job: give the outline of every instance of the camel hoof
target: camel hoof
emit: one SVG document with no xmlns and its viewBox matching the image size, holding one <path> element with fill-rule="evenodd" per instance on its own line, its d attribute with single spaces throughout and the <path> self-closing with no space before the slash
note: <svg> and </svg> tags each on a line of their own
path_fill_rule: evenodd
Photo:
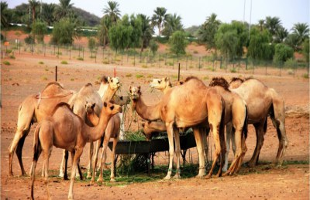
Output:
<svg viewBox="0 0 310 200">
<path fill-rule="evenodd" d="M 210 174 L 209 174 L 204 178 L 209 179 L 210 179 L 212 175 Z"/>
<path fill-rule="evenodd" d="M 200 174 L 199 174 L 195 177 L 198 178 L 203 178 L 205 176 Z"/>
<path fill-rule="evenodd" d="M 87 175 L 87 179 L 92 178 L 92 176 L 90 172 L 88 172 Z"/>
<path fill-rule="evenodd" d="M 163 179 L 166 180 L 170 180 L 172 178 L 170 177 L 172 176 L 168 175 Z"/>
<path fill-rule="evenodd" d="M 59 175 L 58 176 L 62 178 L 64 177 L 64 173 L 59 173 Z"/>
<path fill-rule="evenodd" d="M 111 177 L 110 182 L 116 182 L 116 181 L 113 177 L 112 179 Z"/>
<path fill-rule="evenodd" d="M 255 167 L 256 164 L 253 162 L 248 162 L 246 163 L 245 164 L 245 165 L 251 168 Z"/>
</svg>

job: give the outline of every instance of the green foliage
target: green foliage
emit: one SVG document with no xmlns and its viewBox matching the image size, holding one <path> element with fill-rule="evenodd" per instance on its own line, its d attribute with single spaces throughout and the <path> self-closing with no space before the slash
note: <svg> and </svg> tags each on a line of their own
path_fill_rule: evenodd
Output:
<svg viewBox="0 0 310 200">
<path fill-rule="evenodd" d="M 109 35 L 110 47 L 112 47 L 116 52 L 119 50 L 124 50 L 124 49 L 129 47 L 131 43 L 130 37 L 132 33 L 133 29 L 131 26 L 125 26 L 121 23 L 117 23 L 116 25 L 112 27 L 109 31 Z"/>
<path fill-rule="evenodd" d="M 5 65 L 9 65 L 12 64 L 8 61 L 3 61 L 3 64 Z"/>
<path fill-rule="evenodd" d="M 152 50 L 153 55 L 155 55 L 157 51 L 159 46 L 158 45 L 156 41 L 152 40 L 150 42 L 150 46 L 149 44 L 150 48 L 151 52 Z"/>
<path fill-rule="evenodd" d="M 305 40 L 302 45 L 302 52 L 305 59 L 308 64 L 309 62 L 309 38 Z"/>
<path fill-rule="evenodd" d="M 32 24 L 32 35 L 36 38 L 39 43 L 43 43 L 44 41 L 44 36 L 47 32 L 47 26 L 43 21 L 37 20 Z"/>
<path fill-rule="evenodd" d="M 140 74 L 136 74 L 136 78 L 139 79 L 139 78 L 143 78 L 144 76 Z"/>
<path fill-rule="evenodd" d="M 68 62 L 64 60 L 65 61 L 61 61 L 61 64 L 68 64 Z"/>
<path fill-rule="evenodd" d="M 183 26 L 181 20 L 182 18 L 176 14 L 168 14 L 166 18 L 166 20 L 164 26 L 163 32 L 162 32 L 165 36 L 169 37 L 176 31 L 181 31 L 183 30 Z"/>
<path fill-rule="evenodd" d="M 292 58 L 289 58 L 289 59 L 285 61 L 284 66 L 288 68 L 294 68 L 298 66 L 298 65 L 297 61 Z"/>
<path fill-rule="evenodd" d="M 170 50 L 170 51 L 178 56 L 178 55 L 182 55 L 186 54 L 185 49 L 188 43 L 186 40 L 185 32 L 181 31 L 178 31 L 174 32 L 169 40 Z"/>
<path fill-rule="evenodd" d="M 77 33 L 75 30 L 76 26 L 74 22 L 70 21 L 71 20 L 67 18 L 63 18 L 58 22 L 54 24 L 54 27 L 52 35 L 53 35 L 52 40 L 51 39 L 52 44 L 65 45 L 70 45 L 73 43 L 74 37 L 78 36 L 77 35 Z"/>
<path fill-rule="evenodd" d="M 34 44 L 34 38 L 30 35 L 28 35 L 24 40 L 26 44 Z"/>
<path fill-rule="evenodd" d="M 95 38 L 91 37 L 89 38 L 88 39 L 88 47 L 92 52 L 96 46 L 96 42 Z"/>
<path fill-rule="evenodd" d="M 158 28 L 159 32 L 159 36 L 163 35 L 162 34 L 162 32 L 164 24 L 166 21 L 168 14 L 166 13 L 167 11 L 167 9 L 163 7 L 157 7 L 154 11 L 154 13 L 151 20 L 152 20 L 152 24 Z"/>
<path fill-rule="evenodd" d="M 141 34 L 140 38 L 141 46 L 141 51 L 142 53 L 143 49 L 147 47 L 148 46 L 154 32 L 152 26 L 151 27 L 151 22 L 150 18 L 145 15 L 141 14 L 140 13 L 137 17 L 137 18 L 141 23 Z"/>
<path fill-rule="evenodd" d="M 284 63 L 286 61 L 291 58 L 293 58 L 294 50 L 290 47 L 284 44 L 276 44 L 275 49 L 275 53 L 274 58 L 273 60 L 275 64 L 280 64 L 280 65 Z"/>
<path fill-rule="evenodd" d="M 262 32 L 256 29 L 252 29 L 251 34 L 250 42 L 249 44 L 248 51 L 247 53 L 250 58 L 258 60 L 272 60 L 274 53 L 274 46 L 270 43 L 271 41 L 271 37 L 270 33 L 266 30 L 262 31 Z"/>
<path fill-rule="evenodd" d="M 214 13 L 212 13 L 206 20 L 199 29 L 198 32 L 198 36 L 199 40 L 205 43 L 206 43 L 208 49 L 214 48 L 215 46 L 215 35 L 220 25 L 220 21 L 215 18 L 218 16 Z"/>
</svg>

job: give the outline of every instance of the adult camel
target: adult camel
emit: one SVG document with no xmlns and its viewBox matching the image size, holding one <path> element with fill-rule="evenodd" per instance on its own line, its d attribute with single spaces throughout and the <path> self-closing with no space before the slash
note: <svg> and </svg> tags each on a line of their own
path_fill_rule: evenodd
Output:
<svg viewBox="0 0 310 200">
<path fill-rule="evenodd" d="M 34 147 L 32 175 L 31 194 L 31 199 L 34 199 L 34 192 L 35 170 L 38 159 L 41 153 L 43 153 L 45 166 L 45 183 L 49 199 L 50 197 L 48 186 L 48 174 L 49 158 L 51 154 L 52 148 L 54 146 L 65 149 L 71 152 L 73 159 L 70 187 L 68 195 L 68 199 L 73 199 L 73 187 L 75 176 L 75 170 L 81 155 L 82 155 L 83 149 L 87 142 L 95 141 L 101 138 L 108 123 L 108 122 L 112 116 L 121 111 L 121 107 L 113 104 L 104 102 L 100 115 L 100 119 L 98 125 L 94 127 L 89 126 L 78 116 L 72 112 L 68 104 L 64 103 L 61 103 L 57 105 L 51 117 L 46 118 L 38 124 L 34 133 Z"/>
<path fill-rule="evenodd" d="M 264 140 L 264 136 L 266 132 L 267 128 L 267 118 L 269 115 L 276 129 L 279 142 L 279 145 L 276 157 L 276 163 L 281 165 L 283 161 L 282 159 L 284 155 L 286 149 L 288 145 L 288 140 L 286 135 L 285 124 L 285 110 L 284 106 L 285 104 L 283 99 L 273 88 L 269 88 L 260 81 L 254 78 L 243 80 L 239 78 L 233 78 L 230 84 L 230 90 L 240 95 L 245 101 L 247 105 L 248 109 L 248 123 L 254 125 L 256 133 L 257 140 L 255 149 L 251 159 L 248 163 L 249 166 L 252 167 L 256 165 L 258 161 L 261 148 L 262 148 Z"/>
<path fill-rule="evenodd" d="M 14 137 L 9 148 L 9 175 L 13 176 L 12 164 L 13 160 L 14 152 L 16 152 L 21 170 L 21 175 L 26 175 L 22 160 L 22 150 L 26 136 L 27 136 L 33 123 L 42 121 L 46 117 L 51 115 L 56 105 L 61 102 L 68 102 L 69 100 L 75 92 L 70 90 L 66 90 L 60 83 L 56 82 L 49 82 L 40 94 L 29 95 L 20 105 L 18 110 L 18 114 L 17 129 L 15 133 Z"/>
<path fill-rule="evenodd" d="M 247 150 L 245 141 L 247 134 L 247 107 L 245 101 L 237 94 L 229 90 L 229 84 L 224 78 L 220 77 L 214 77 L 209 84 L 209 86 L 214 88 L 220 93 L 224 100 L 225 104 L 225 114 L 226 136 L 226 144 L 227 150 L 225 156 L 225 163 L 222 171 L 226 171 L 225 175 L 232 175 L 240 169 L 243 159 Z M 228 156 L 230 144 L 230 140 L 232 133 L 234 136 L 235 146 L 234 150 L 235 156 L 228 170 L 227 171 L 228 163 Z"/>
<path fill-rule="evenodd" d="M 205 86 L 202 81 L 195 77 L 188 77 L 185 83 L 168 91 L 163 97 L 159 103 L 151 106 L 147 106 L 141 97 L 142 94 L 139 87 L 130 87 L 129 90 L 134 109 L 143 119 L 151 121 L 161 119 L 166 125 L 169 144 L 169 152 L 170 156 L 169 167 L 165 180 L 171 178 L 174 150 L 173 135 L 175 140 L 177 164 L 175 178 L 180 178 L 180 151 L 179 128 L 193 127 L 196 142 L 199 156 L 199 170 L 198 177 L 202 177 L 205 173 L 205 167 L 203 151 L 203 143 L 201 131 L 199 131 L 199 126 L 207 121 L 210 128 L 214 136 L 215 144 L 216 146 L 215 157 L 208 175 L 207 178 L 210 178 L 218 158 L 220 158 L 220 168 L 216 176 L 221 176 L 222 172 L 223 156 L 219 156 L 225 154 L 224 131 L 224 121 L 222 120 L 224 116 L 224 103 L 222 98 L 215 89 Z"/>
</svg>

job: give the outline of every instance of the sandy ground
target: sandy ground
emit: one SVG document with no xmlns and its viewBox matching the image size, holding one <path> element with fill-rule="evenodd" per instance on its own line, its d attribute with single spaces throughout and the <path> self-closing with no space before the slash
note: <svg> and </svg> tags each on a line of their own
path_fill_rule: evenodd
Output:
<svg viewBox="0 0 310 200">
<path fill-rule="evenodd" d="M 309 80 L 299 76 L 292 76 L 285 74 L 281 76 L 269 75 L 251 75 L 261 80 L 268 86 L 277 90 L 285 98 L 286 108 L 286 131 L 289 143 L 284 159 L 288 163 L 281 167 L 275 167 L 269 163 L 274 160 L 278 146 L 278 140 L 270 119 L 268 123 L 268 129 L 260 157 L 260 165 L 252 169 L 243 166 L 238 176 L 206 179 L 186 178 L 179 180 L 164 181 L 160 180 L 143 183 L 119 184 L 107 184 L 90 186 L 88 182 L 76 182 L 74 188 L 75 199 L 182 199 L 273 199 L 309 199 L 309 136 Z M 44 88 L 47 83 L 54 80 L 54 66 L 58 65 L 58 78 L 65 88 L 77 90 L 90 81 L 98 89 L 100 87 L 96 83 L 102 75 L 113 76 L 113 71 L 115 67 L 122 83 L 121 94 L 126 94 L 130 85 L 141 85 L 144 96 L 147 102 L 154 103 L 160 99 L 161 93 L 149 90 L 148 83 L 152 78 L 168 76 L 175 82 L 176 69 L 162 67 L 159 71 L 156 67 L 146 68 L 122 65 L 123 66 L 109 65 L 85 61 L 69 60 L 67 65 L 59 64 L 62 60 L 54 56 L 32 55 L 24 52 L 15 55 L 16 59 L 7 59 L 12 65 L 1 65 L 1 86 L 2 98 L 1 121 L 1 199 L 30 199 L 30 177 L 19 177 L 20 171 L 16 156 L 14 158 L 13 165 L 14 177 L 8 177 L 8 148 L 15 133 L 18 107 L 25 97 L 31 94 L 36 94 Z M 54 176 L 49 179 L 49 187 L 53 199 L 66 199 L 70 183 Z M 191 69 L 186 71 L 181 71 L 183 77 L 194 75 L 202 79 L 207 76 L 204 80 L 207 85 L 212 76 L 223 76 L 227 78 L 234 76 L 244 77 L 249 75 L 225 73 L 218 71 L 214 72 Z M 25 168 L 28 173 L 32 159 L 32 147 L 34 124 L 26 140 L 23 152 L 23 157 Z M 43 179 L 39 176 L 42 162 L 40 157 L 37 169 L 37 179 L 35 183 L 35 199 L 46 199 L 46 192 Z M 50 160 L 50 173 L 56 175 L 62 155 L 62 150 L 54 148 Z M 255 147 L 256 139 L 253 127 L 250 124 L 247 142 L 248 151 L 244 160 L 248 161 L 251 157 Z M 155 158 L 155 163 L 165 164 L 167 160 L 166 154 L 162 153 Z M 87 145 L 81 159 L 81 165 L 86 167 L 87 163 Z M 196 151 L 194 147 L 191 151 L 194 163 L 197 163 Z M 141 119 L 129 128 L 137 131 L 138 123 L 141 128 Z M 135 74 L 142 74 L 143 78 L 137 78 Z M 40 60 L 45 64 L 39 64 Z"/>
</svg>

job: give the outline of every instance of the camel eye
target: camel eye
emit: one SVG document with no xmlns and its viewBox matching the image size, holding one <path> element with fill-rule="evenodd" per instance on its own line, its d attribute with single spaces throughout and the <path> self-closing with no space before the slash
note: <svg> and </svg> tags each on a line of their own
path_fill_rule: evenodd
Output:
<svg viewBox="0 0 310 200">
<path fill-rule="evenodd" d="M 111 106 L 110 109 L 113 110 L 114 108 L 114 106 Z"/>
<path fill-rule="evenodd" d="M 161 83 L 161 80 L 158 80 L 158 83 Z"/>
<path fill-rule="evenodd" d="M 121 95 L 120 100 L 123 100 L 123 97 Z"/>
<path fill-rule="evenodd" d="M 113 79 L 111 79 L 112 84 L 113 83 Z"/>
</svg>

